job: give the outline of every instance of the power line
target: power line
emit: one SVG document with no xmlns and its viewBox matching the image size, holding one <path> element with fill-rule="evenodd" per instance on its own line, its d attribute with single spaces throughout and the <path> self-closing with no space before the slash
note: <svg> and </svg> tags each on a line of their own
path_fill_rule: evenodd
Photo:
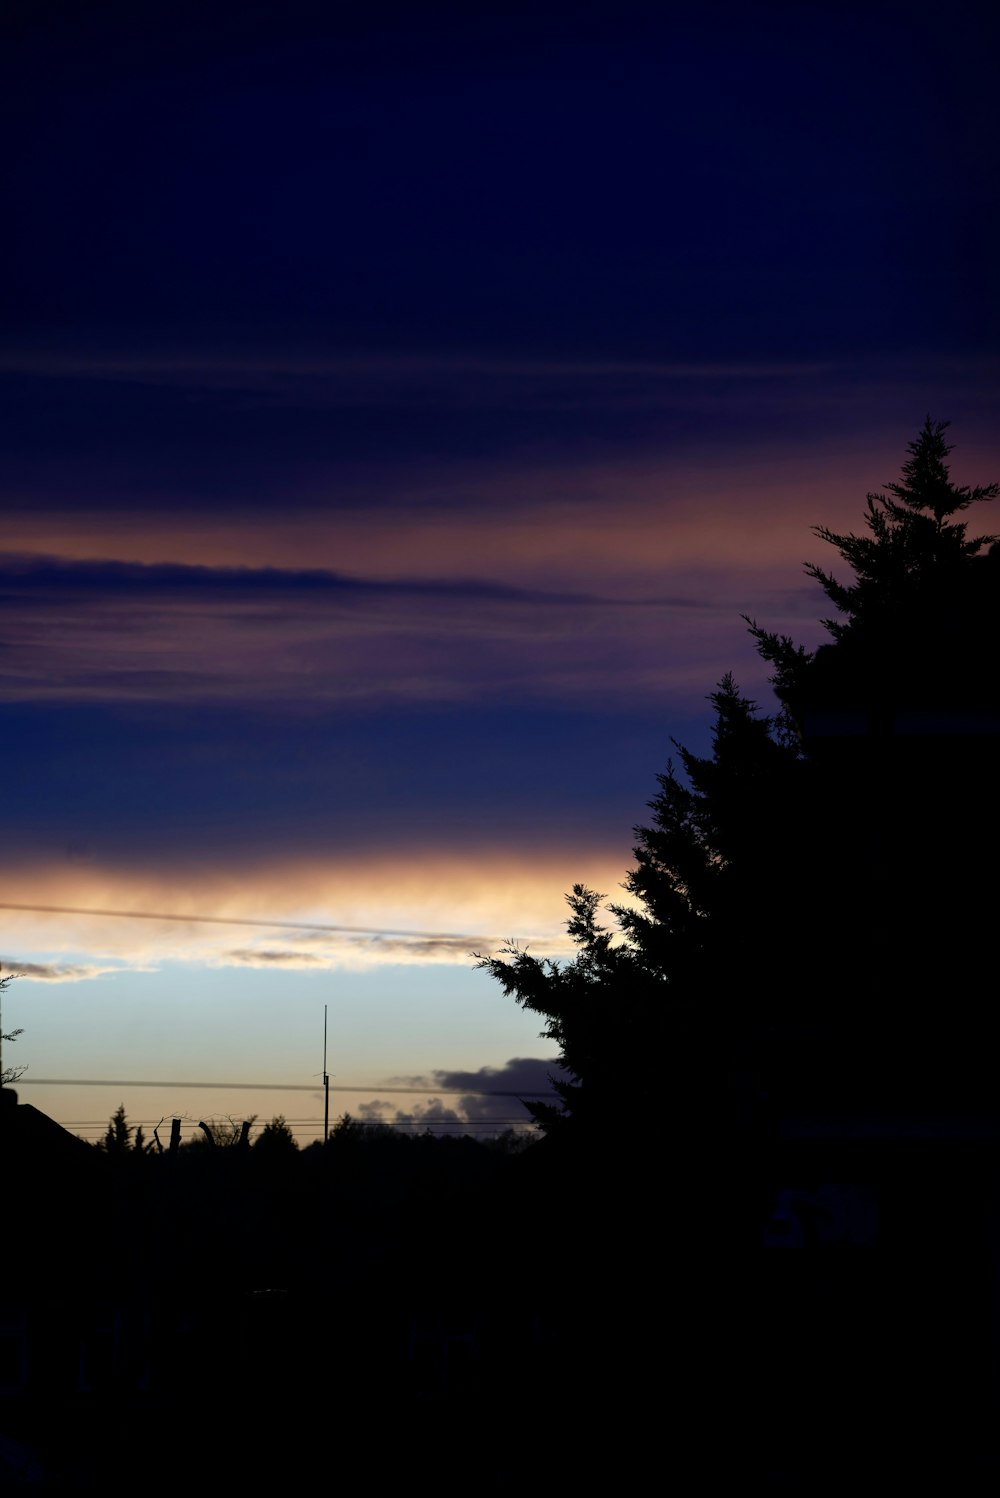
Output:
<svg viewBox="0 0 1000 1498">
<path fill-rule="evenodd" d="M 143 1087 L 180 1089 L 201 1089 L 303 1091 L 318 1093 L 322 1084 L 291 1084 L 218 1081 L 187 1081 L 165 1080 L 44 1078 L 23 1076 L 18 1083 L 18 1088 L 28 1085 L 63 1086 L 99 1086 L 111 1088 Z M 352 1085 L 338 1085 L 337 1091 L 350 1093 L 404 1095 L 444 1095 L 531 1099 L 557 1098 L 552 1092 L 477 1089 L 472 1087 L 408 1086 L 385 1086 L 375 1084 L 366 1086 Z"/>
<path fill-rule="evenodd" d="M 274 928 L 338 934 L 405 937 L 435 941 L 470 941 L 490 946 L 500 939 L 467 933 L 422 931 L 405 928 L 382 928 L 328 923 L 231 917 L 54 905 L 39 905 L 0 901 L 0 909 L 30 913 L 74 915 L 188 923 L 197 923 L 262 928 Z"/>
</svg>

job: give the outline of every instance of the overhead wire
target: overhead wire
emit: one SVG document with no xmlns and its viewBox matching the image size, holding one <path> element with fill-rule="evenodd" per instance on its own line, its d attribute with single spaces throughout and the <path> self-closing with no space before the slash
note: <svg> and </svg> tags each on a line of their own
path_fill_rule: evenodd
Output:
<svg viewBox="0 0 1000 1498">
<path fill-rule="evenodd" d="M 490 945 L 498 943 L 499 939 L 465 932 L 428 931 L 397 927 L 384 927 L 241 917 L 54 905 L 0 901 L 0 909 L 27 913 L 93 916 L 108 918 L 227 925 L 323 932 L 337 934 L 409 937 L 420 940 L 469 941 Z"/>
<path fill-rule="evenodd" d="M 113 1088 L 148 1087 L 153 1088 L 270 1091 L 321 1093 L 322 1083 L 309 1084 L 191 1080 L 186 1081 L 138 1079 L 55 1078 L 30 1077 L 24 1075 L 17 1086 L 99 1086 Z M 334 1093 L 361 1093 L 371 1095 L 467 1096 L 521 1099 L 554 1099 L 557 1094 L 543 1091 L 478 1089 L 473 1087 L 415 1086 L 398 1086 L 338 1084 Z"/>
<path fill-rule="evenodd" d="M 418 940 L 465 941 L 494 946 L 500 940 L 470 933 L 436 932 L 395 927 L 358 926 L 342 924 L 115 909 L 0 901 L 0 909 L 36 914 L 58 914 L 123 919 L 131 919 L 324 932 L 334 934 L 405 937 Z M 270 1091 L 320 1091 L 320 1084 L 237 1082 L 229 1081 L 21 1077 L 18 1085 L 133 1087 Z M 396 1095 L 497 1097 L 521 1100 L 557 1099 L 554 1093 L 491 1089 L 397 1086 L 365 1086 L 338 1084 L 337 1092 Z M 524 1123 L 522 1118 L 515 1120 L 413 1120 L 412 1128 L 433 1122 L 435 1126 L 492 1127 Z M 107 1128 L 102 1121 L 73 1124 L 82 1128 Z"/>
</svg>

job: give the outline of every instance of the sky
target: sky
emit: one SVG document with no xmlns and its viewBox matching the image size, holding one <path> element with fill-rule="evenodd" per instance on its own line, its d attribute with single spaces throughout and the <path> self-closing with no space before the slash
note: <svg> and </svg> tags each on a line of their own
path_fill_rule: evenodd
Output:
<svg viewBox="0 0 1000 1498">
<path fill-rule="evenodd" d="M 525 1116 L 516 1098 L 546 1090 L 556 1048 L 474 963 L 508 939 L 565 958 L 564 893 L 577 881 L 616 896 L 672 740 L 707 749 L 712 688 L 726 670 L 767 710 L 773 700 L 741 615 L 816 645 L 825 601 L 801 566 L 832 561 L 810 527 L 859 528 L 866 494 L 893 479 L 926 414 L 952 421 L 953 478 L 974 484 L 998 477 L 997 140 L 992 100 L 996 29 L 979 4 L 605 4 L 287 4 L 13 6 L 1 25 L 7 231 L 0 249 L 3 533 L 0 537 L 0 775 L 5 853 L 0 878 L 4 1029 L 24 1028 L 4 1063 L 27 1065 L 19 1095 L 91 1138 L 121 1100 L 134 1120 L 288 1116 L 304 1143 L 321 1130 L 324 1007 L 332 1110 L 419 1126 L 495 1128 Z"/>
</svg>

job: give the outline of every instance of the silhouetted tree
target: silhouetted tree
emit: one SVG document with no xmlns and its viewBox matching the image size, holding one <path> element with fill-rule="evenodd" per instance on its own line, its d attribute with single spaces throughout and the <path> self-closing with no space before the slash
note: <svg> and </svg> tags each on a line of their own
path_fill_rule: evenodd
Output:
<svg viewBox="0 0 1000 1498">
<path fill-rule="evenodd" d="M 23 1066 L 8 1067 L 4 1068 L 2 1064 L 2 1043 L 13 1043 L 23 1031 L 23 1027 L 19 1027 L 9 1032 L 0 1032 L 0 1087 L 13 1084 L 18 1080 L 27 1068 Z M 12 974 L 0 976 L 0 995 L 4 992 L 16 975 Z"/>
<path fill-rule="evenodd" d="M 998 483 L 970 487 L 951 482 L 945 423 L 927 420 L 909 449 L 900 480 L 866 499 L 866 533 L 815 532 L 838 551 L 854 576 L 846 584 L 816 565 L 807 567 L 838 613 L 824 622 L 834 641 L 811 653 L 751 623 L 760 651 L 774 667 L 774 688 L 797 727 L 814 775 L 812 813 L 815 882 L 827 932 L 837 943 L 840 982 L 813 962 L 812 988 L 828 1008 L 837 1007 L 843 1044 L 853 1046 L 852 1068 L 861 1067 L 859 1033 L 865 1030 L 871 1085 L 909 1087 L 915 1093 L 970 1090 L 992 1017 L 985 1005 L 972 933 L 991 929 L 997 893 L 989 855 L 1000 833 L 995 781 L 1000 725 L 1000 536 L 969 533 L 963 512 L 1000 494 Z"/>
<path fill-rule="evenodd" d="M 894 666 L 898 673 L 912 660 L 918 661 L 925 693 L 928 671 L 959 670 L 966 681 L 963 660 L 977 643 L 968 627 L 960 639 L 955 626 L 973 624 L 967 613 L 983 589 L 971 564 L 1000 539 L 996 534 L 967 535 L 967 523 L 956 518 L 973 504 L 991 501 L 1000 493 L 998 483 L 974 487 L 953 485 L 946 459 L 954 447 L 944 440 L 948 422 L 933 422 L 928 415 L 918 437 L 909 444 L 900 480 L 866 496 L 866 534 L 838 533 L 820 525 L 814 534 L 837 549 L 855 577 L 845 584 L 816 564 L 806 564 L 806 573 L 817 581 L 840 616 L 822 621 L 837 644 L 845 647 L 840 657 L 856 675 L 873 676 L 876 666 Z M 774 684 L 779 698 L 794 711 L 801 711 L 820 652 L 808 652 L 784 636 L 764 630 L 748 620 L 762 656 L 775 667 Z M 884 671 L 878 683 L 881 692 L 892 692 L 897 684 Z M 861 655 L 864 650 L 874 656 L 866 671 Z M 990 579 L 994 597 L 997 579 Z"/>
<path fill-rule="evenodd" d="M 122 1154 L 131 1148 L 133 1128 L 127 1121 L 126 1110 L 122 1102 L 112 1116 L 100 1147 L 110 1154 Z"/>
<path fill-rule="evenodd" d="M 578 949 L 571 962 L 540 959 L 512 943 L 500 957 L 481 957 L 480 964 L 524 1007 L 545 1017 L 544 1037 L 556 1043 L 571 1081 L 551 1079 L 563 1107 L 529 1101 L 526 1105 L 543 1128 L 553 1129 L 569 1115 L 606 1124 L 609 1106 L 626 1110 L 634 1127 L 637 1109 L 662 1121 L 686 1113 L 710 1070 L 718 1070 L 723 1026 L 732 1038 L 743 1023 L 746 1007 L 746 945 L 767 915 L 774 888 L 766 866 L 784 863 L 795 824 L 802 756 L 783 718 L 760 715 L 727 674 L 711 698 L 716 713 L 711 756 L 699 757 L 676 743 L 682 774 L 670 762 L 651 805 L 651 825 L 636 827 L 635 865 L 623 885 L 634 901 L 609 905 L 613 926 L 599 922 L 602 896 L 578 884 L 567 898 L 572 914 L 567 928 Z M 650 1057 L 656 1060 L 656 1079 L 649 1078 L 645 1097 L 637 1097 L 637 1081 Z"/>
<path fill-rule="evenodd" d="M 367 1120 L 354 1118 L 350 1113 L 344 1112 L 330 1129 L 328 1144 L 336 1145 L 339 1149 L 369 1144 L 396 1143 L 403 1139 L 402 1135 L 389 1124 L 379 1119 Z"/>
<path fill-rule="evenodd" d="M 126 1154 L 143 1154 L 151 1152 L 156 1146 L 146 1141 L 141 1124 L 136 1127 L 128 1122 L 125 1108 L 122 1102 L 110 1118 L 108 1127 L 104 1136 L 97 1144 L 98 1148 L 113 1156 L 122 1156 Z"/>
<path fill-rule="evenodd" d="M 298 1144 L 291 1129 L 282 1115 L 278 1115 L 265 1125 L 260 1135 L 254 1143 L 253 1148 L 256 1155 L 277 1158 L 286 1158 L 298 1151 Z"/>
<path fill-rule="evenodd" d="M 519 1156 L 535 1142 L 536 1136 L 527 1129 L 508 1127 L 498 1134 L 483 1141 L 484 1147 L 491 1152 L 504 1157 Z"/>
<path fill-rule="evenodd" d="M 894 993 L 915 1013 L 932 987 L 938 1000 L 955 951 L 961 901 L 969 901 L 967 882 L 941 880 L 961 852 L 969 865 L 969 817 L 957 818 L 951 788 L 937 775 L 931 786 L 923 757 L 900 761 L 898 741 L 885 738 L 919 719 L 923 750 L 947 748 L 956 773 L 968 776 L 977 755 L 994 764 L 996 739 L 962 726 L 969 707 L 1000 711 L 996 665 L 1000 548 L 980 555 L 997 537 L 968 534 L 959 513 L 1000 493 L 997 485 L 958 488 L 950 480 L 944 424 L 925 420 L 898 481 L 867 497 L 866 536 L 816 529 L 853 570 L 854 582 L 843 583 L 816 565 L 806 566 L 842 617 L 825 621 L 835 643 L 812 653 L 748 620 L 759 650 L 772 667 L 781 711 L 763 716 L 727 675 L 711 697 L 716 712 L 711 756 L 699 757 L 679 746 L 680 773 L 669 764 L 652 807 L 652 825 L 636 828 L 635 864 L 624 884 L 634 903 L 610 905 L 613 927 L 598 920 L 602 897 L 578 884 L 568 897 L 577 956 L 567 964 L 538 958 L 514 944 L 479 961 L 524 1008 L 540 1014 L 572 1081 L 552 1081 L 564 1106 L 528 1105 L 542 1127 L 635 1109 L 637 1085 L 647 1089 L 646 1107 L 661 1124 L 721 1110 L 724 1095 L 743 1111 L 760 1085 L 760 1056 L 775 1053 L 762 1070 L 802 1067 L 802 1057 L 780 1059 L 778 1040 L 793 1020 L 813 1027 L 812 1052 L 822 1051 L 830 1025 L 839 1022 L 856 1054 L 866 1049 L 859 1026 L 896 1037 L 899 1015 Z M 764 980 L 755 969 L 755 952 L 771 971 Z M 933 912 L 917 896 L 934 887 Z"/>
</svg>

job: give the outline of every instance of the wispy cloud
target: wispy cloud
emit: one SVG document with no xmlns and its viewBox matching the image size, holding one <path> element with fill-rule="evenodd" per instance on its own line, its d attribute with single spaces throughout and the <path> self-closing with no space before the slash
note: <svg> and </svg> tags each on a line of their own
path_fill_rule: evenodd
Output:
<svg viewBox="0 0 1000 1498">
<path fill-rule="evenodd" d="M 450 422 L 450 453 L 465 452 L 462 434 L 453 424 L 464 413 L 477 422 L 503 420 L 490 467 L 504 461 L 512 430 L 533 453 L 566 451 L 566 427 L 574 433 L 569 449 L 626 443 L 631 454 L 669 447 L 714 462 L 717 437 L 725 431 L 726 446 L 777 453 L 808 428 L 816 438 L 840 440 L 847 425 L 855 442 L 872 422 L 884 425 L 887 411 L 904 411 L 912 423 L 929 402 L 987 427 L 996 377 L 995 361 L 975 356 L 843 359 L 759 358 L 684 359 L 503 357 L 471 351 L 322 354 L 262 348 L 247 353 L 197 347 L 107 351 L 25 345 L 0 350 L 0 378 L 25 390 L 56 381 L 100 401 L 123 394 L 145 400 L 219 409 L 230 420 L 282 422 L 288 413 L 373 416 L 402 435 L 421 469 L 439 442 L 413 444 L 414 421 Z M 536 424 L 541 417 L 552 429 L 540 443 Z"/>
<path fill-rule="evenodd" d="M 462 407 L 520 396 L 535 405 L 550 400 L 561 405 L 570 396 L 604 405 L 624 395 L 633 403 L 663 398 L 663 388 L 731 381 L 767 382 L 829 378 L 839 368 L 828 361 L 779 360 L 690 360 L 526 358 L 468 354 L 411 353 L 327 356 L 261 351 L 240 355 L 192 349 L 185 351 L 95 353 L 86 350 L 10 348 L 0 353 L 0 374 L 65 380 L 130 382 L 206 390 L 268 393 L 354 406 L 403 396 L 420 404 L 445 403 Z"/>
<path fill-rule="evenodd" d="M 318 955 L 300 951 L 241 948 L 226 952 L 221 960 L 225 964 L 265 968 L 275 968 L 304 969 L 324 965 L 323 960 Z"/>
<path fill-rule="evenodd" d="M 45 983 L 74 983 L 90 980 L 118 970 L 117 966 L 100 965 L 96 964 L 22 962 L 15 959 L 3 959 L 2 969 L 5 974 Z"/>
<path fill-rule="evenodd" d="M 625 599 L 469 578 L 358 578 L 321 569 L 230 568 L 0 555 L 0 596 L 6 608 L 0 648 L 0 692 L 9 700 L 246 700 L 455 702 L 511 695 L 572 697 L 600 690 L 646 693 L 642 640 L 660 642 L 665 618 L 712 614 L 711 604 L 665 588 L 653 596 Z M 580 646 L 590 638 L 594 645 L 583 658 Z"/>
<path fill-rule="evenodd" d="M 214 960 L 218 965 L 295 970 L 314 969 L 318 967 L 363 970 L 382 965 L 445 964 L 470 965 L 472 951 L 480 940 L 476 937 L 443 937 L 364 935 L 358 934 L 330 935 L 317 932 L 312 945 L 322 950 L 305 950 L 301 948 L 274 949 L 247 947 L 227 951 Z"/>
<path fill-rule="evenodd" d="M 145 972 L 169 963 L 202 963 L 208 966 L 318 971 L 324 968 L 357 971 L 404 965 L 456 965 L 472 970 L 475 951 L 498 949 L 511 934 L 542 955 L 563 956 L 573 949 L 566 934 L 564 891 L 581 878 L 602 889 L 614 889 L 623 875 L 623 850 L 538 850 L 527 867 L 518 848 L 434 852 L 424 847 L 417 859 L 405 848 L 393 856 L 330 855 L 326 860 L 219 861 L 210 869 L 203 848 L 194 849 L 192 868 L 170 871 L 153 849 L 142 865 L 55 867 L 25 860 L 6 882 L 0 878 L 9 955 L 3 958 L 3 972 L 19 971 L 43 981 L 78 981 L 126 968 Z M 260 936 L 233 944 L 236 930 L 258 925 Z"/>
<path fill-rule="evenodd" d="M 283 597 L 298 600 L 313 597 L 335 599 L 345 595 L 368 596 L 407 596 L 508 601 L 559 605 L 615 606 L 621 601 L 590 594 L 570 594 L 518 587 L 478 578 L 370 578 L 353 576 L 324 569 L 285 569 L 274 567 L 228 567 L 166 563 L 148 564 L 117 560 L 80 560 L 0 551 L 0 597 L 43 606 L 46 597 L 71 596 L 78 598 L 110 596 L 126 600 L 134 607 L 136 599 L 254 597 L 264 599 Z M 697 606 L 694 600 L 677 600 L 687 606 Z M 663 604 L 664 599 L 642 601 Z"/>
</svg>

